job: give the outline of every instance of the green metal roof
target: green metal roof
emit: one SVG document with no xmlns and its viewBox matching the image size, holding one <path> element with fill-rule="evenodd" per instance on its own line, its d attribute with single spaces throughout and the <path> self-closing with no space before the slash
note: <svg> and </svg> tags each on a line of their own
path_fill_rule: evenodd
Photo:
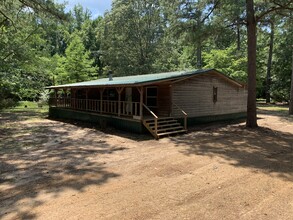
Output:
<svg viewBox="0 0 293 220">
<path fill-rule="evenodd" d="M 95 80 L 87 81 L 76 83 L 67 84 L 47 87 L 48 89 L 53 88 L 61 88 L 82 87 L 89 87 L 110 86 L 119 86 L 128 85 L 147 84 L 160 81 L 167 80 L 178 79 L 176 78 L 186 77 L 198 74 L 206 73 L 212 71 L 216 71 L 213 69 L 207 69 L 205 70 L 199 70 L 183 71 L 169 72 L 152 74 L 138 75 L 129 76 L 117 77 L 113 76 L 112 80 L 109 80 L 109 78 L 103 78 Z"/>
</svg>

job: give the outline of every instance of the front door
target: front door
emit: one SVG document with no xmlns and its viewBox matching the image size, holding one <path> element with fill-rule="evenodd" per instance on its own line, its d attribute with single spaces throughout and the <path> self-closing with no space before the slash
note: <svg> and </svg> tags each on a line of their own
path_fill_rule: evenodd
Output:
<svg viewBox="0 0 293 220">
<path fill-rule="evenodd" d="M 150 109 L 156 113 L 157 112 L 158 104 L 158 90 L 157 86 L 153 86 L 151 87 L 146 87 L 146 104 Z"/>
</svg>

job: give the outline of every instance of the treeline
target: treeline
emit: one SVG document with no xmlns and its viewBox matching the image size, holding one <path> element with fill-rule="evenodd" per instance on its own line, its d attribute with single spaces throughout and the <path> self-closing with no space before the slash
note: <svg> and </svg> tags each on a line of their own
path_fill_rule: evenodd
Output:
<svg viewBox="0 0 293 220">
<path fill-rule="evenodd" d="M 172 1 L 162 0 L 113 0 L 112 7 L 103 17 L 93 18 L 89 10 L 77 4 L 69 13 L 65 13 L 65 6 L 49 0 L 34 0 L 30 1 L 22 0 L 2 0 L 0 6 L 0 101 L 11 99 L 16 100 L 38 100 L 45 86 L 89 80 L 107 76 L 110 70 L 114 76 L 142 74 L 188 69 L 215 68 L 240 81 L 247 83 L 247 9 L 245 0 L 230 1 L 226 0 L 176 0 Z M 259 98 L 266 98 L 269 102 L 271 97 L 276 101 L 289 101 L 293 43 L 293 18 L 292 14 L 293 0 L 280 1 L 255 1 L 255 15 L 258 19 L 257 30 L 256 91 Z"/>
</svg>

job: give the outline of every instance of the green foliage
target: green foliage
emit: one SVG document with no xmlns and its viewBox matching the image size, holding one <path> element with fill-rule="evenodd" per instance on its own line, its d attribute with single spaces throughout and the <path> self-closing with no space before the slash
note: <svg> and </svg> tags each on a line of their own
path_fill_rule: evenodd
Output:
<svg viewBox="0 0 293 220">
<path fill-rule="evenodd" d="M 72 39 L 70 43 L 65 52 L 66 56 L 64 57 L 56 56 L 58 64 L 57 65 L 57 72 L 60 76 L 56 80 L 61 83 L 66 83 L 79 82 L 92 79 L 92 78 L 96 77 L 97 73 L 97 69 L 93 66 L 94 60 L 89 58 L 89 52 L 86 51 L 84 46 L 79 36 L 76 33 L 72 34 Z"/>
<path fill-rule="evenodd" d="M 43 90 L 45 91 L 41 92 L 39 99 L 38 103 L 39 102 L 41 104 L 48 104 L 50 96 L 50 91 L 48 90 Z"/>
<path fill-rule="evenodd" d="M 152 73 L 158 66 L 154 69 L 153 65 L 159 53 L 159 46 L 162 41 L 164 34 L 163 29 L 164 25 L 162 15 L 161 17 L 160 1 L 156 0 L 147 0 L 127 1 L 117 0 L 113 2 L 113 7 L 110 13 L 105 15 L 104 28 L 104 34 L 102 40 L 102 59 L 105 64 L 109 66 L 116 75 L 126 75 Z"/>
<path fill-rule="evenodd" d="M 50 55 L 46 46 L 46 41 L 44 37 L 43 21 L 47 19 L 54 19 L 57 17 L 63 17 L 63 12 L 58 9 L 62 8 L 52 3 L 52 1 L 38 1 L 28 2 L 7 0 L 0 3 L 0 32 L 1 36 L 0 41 L 0 94 L 0 102 L 12 99 L 13 100 L 27 99 L 32 100 L 36 99 L 40 91 L 46 85 L 50 83 L 51 66 Z"/>
<path fill-rule="evenodd" d="M 247 60 L 246 56 L 237 51 L 235 46 L 232 46 L 228 48 L 223 50 L 219 49 L 213 49 L 210 51 L 203 54 L 204 61 L 205 63 L 204 68 L 214 68 L 233 78 L 242 82 L 246 82 L 247 76 L 246 70 L 247 68 Z"/>
<path fill-rule="evenodd" d="M 4 98 L 6 99 L 0 99 L 0 111 L 4 109 L 12 108 L 16 106 L 17 105 L 17 101 L 13 100 L 15 99 L 8 98 Z"/>
<path fill-rule="evenodd" d="M 272 68 L 273 73 L 272 78 L 272 98 L 277 101 L 288 101 L 290 97 L 290 87 L 292 68 L 292 59 L 293 41 L 292 37 L 293 33 L 292 23 L 293 17 L 289 17 L 289 18 L 285 20 L 280 27 L 279 33 L 277 33 L 275 42 L 276 42 L 274 53 L 274 64 Z"/>
</svg>

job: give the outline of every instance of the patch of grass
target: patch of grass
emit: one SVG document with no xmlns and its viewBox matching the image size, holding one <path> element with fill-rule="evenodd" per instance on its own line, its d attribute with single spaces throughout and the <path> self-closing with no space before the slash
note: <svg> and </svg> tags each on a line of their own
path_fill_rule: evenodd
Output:
<svg viewBox="0 0 293 220">
<path fill-rule="evenodd" d="M 268 104 L 259 104 L 257 105 L 258 113 L 271 115 L 281 117 L 282 119 L 283 120 L 291 122 L 293 122 L 293 116 L 291 115 L 289 115 L 289 107 L 288 105 L 284 105 Z"/>
<path fill-rule="evenodd" d="M 18 102 L 18 104 L 16 108 L 36 108 L 38 107 L 37 102 L 27 101 L 22 101 Z"/>
<path fill-rule="evenodd" d="M 39 106 L 37 102 L 25 101 L 20 101 L 16 107 L 14 108 L 5 109 L 3 112 L 34 112 L 41 113 L 45 114 L 48 113 L 49 107 L 50 106 L 46 105 Z"/>
<path fill-rule="evenodd" d="M 275 112 L 279 111 L 280 112 L 289 111 L 289 107 L 288 106 L 284 106 L 270 105 L 262 105 L 257 107 L 259 108 L 257 109 L 268 111 L 277 111 Z"/>
</svg>

